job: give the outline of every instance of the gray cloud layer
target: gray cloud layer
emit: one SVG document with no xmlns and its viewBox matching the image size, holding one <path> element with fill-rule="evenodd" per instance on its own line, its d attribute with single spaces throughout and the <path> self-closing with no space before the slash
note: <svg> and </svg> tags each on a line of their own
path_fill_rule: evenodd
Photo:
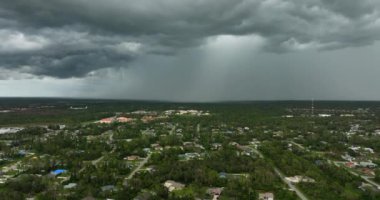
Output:
<svg viewBox="0 0 380 200">
<path fill-rule="evenodd" d="M 152 54 L 175 55 L 179 50 L 205 45 L 210 38 L 226 35 L 259 37 L 263 40 L 259 50 L 263 51 L 281 53 L 308 49 L 327 50 L 369 45 L 380 39 L 380 3 L 376 0 L 264 0 L 138 0 L 48 0 L 1 0 L 0 5 L 0 41 L 0 72 L 15 72 L 43 77 L 47 76 L 60 78 L 81 77 L 89 76 L 104 68 L 120 68 L 127 67 L 135 60 Z"/>
</svg>

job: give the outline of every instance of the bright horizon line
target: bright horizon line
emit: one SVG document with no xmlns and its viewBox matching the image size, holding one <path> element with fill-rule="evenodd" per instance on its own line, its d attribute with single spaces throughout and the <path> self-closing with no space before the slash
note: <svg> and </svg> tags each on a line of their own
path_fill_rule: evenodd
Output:
<svg viewBox="0 0 380 200">
<path fill-rule="evenodd" d="M 157 99 L 138 99 L 118 98 L 114 98 L 92 97 L 71 97 L 49 96 L 0 96 L 0 99 L 28 99 L 28 98 L 33 99 L 66 99 L 71 100 L 69 99 L 76 100 L 95 100 L 118 101 L 132 101 L 151 102 L 174 103 L 232 103 L 237 102 L 235 103 L 250 102 L 313 102 L 311 101 L 318 102 L 380 102 L 380 100 L 349 99 L 351 100 L 345 99 L 315 99 L 317 98 L 309 99 L 250 99 L 233 100 L 200 101 L 171 100 Z"/>
</svg>

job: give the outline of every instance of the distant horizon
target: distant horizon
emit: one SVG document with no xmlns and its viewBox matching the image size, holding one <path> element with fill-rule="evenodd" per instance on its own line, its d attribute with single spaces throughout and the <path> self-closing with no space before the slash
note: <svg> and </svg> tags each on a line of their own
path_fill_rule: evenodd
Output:
<svg viewBox="0 0 380 200">
<path fill-rule="evenodd" d="M 178 101 L 147 99 L 133 99 L 121 98 L 117 99 L 107 98 L 103 98 L 81 97 L 42 97 L 44 96 L 38 97 L 16 97 L 18 96 L 12 97 L 13 96 L 7 97 L 1 97 L 0 95 L 0 99 L 55 99 L 60 100 L 58 99 L 73 100 L 92 100 L 113 101 L 121 101 L 142 102 L 150 102 L 155 103 L 153 102 L 162 103 L 196 103 L 240 103 L 261 102 L 312 102 L 312 99 L 306 100 L 308 99 L 286 99 L 266 100 L 234 100 L 212 101 Z M 313 99 L 314 102 L 380 102 L 380 100 L 346 100 L 318 99 Z"/>
</svg>

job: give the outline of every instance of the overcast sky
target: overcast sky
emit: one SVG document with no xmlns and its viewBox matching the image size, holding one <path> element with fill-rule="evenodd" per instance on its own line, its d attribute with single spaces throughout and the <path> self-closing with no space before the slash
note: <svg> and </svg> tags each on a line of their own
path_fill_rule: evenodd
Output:
<svg viewBox="0 0 380 200">
<path fill-rule="evenodd" d="M 380 100 L 380 0 L 192 0 L 15 0 L 0 0 L 0 97 L 15 96 L 112 98 L 181 101 L 271 100 L 307 100 L 311 99 L 332 100 Z"/>
</svg>

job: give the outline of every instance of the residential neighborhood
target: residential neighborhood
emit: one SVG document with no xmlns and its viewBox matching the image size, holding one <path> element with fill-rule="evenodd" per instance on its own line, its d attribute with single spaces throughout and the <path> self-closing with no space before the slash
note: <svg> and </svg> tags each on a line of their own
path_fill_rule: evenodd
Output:
<svg viewBox="0 0 380 200">
<path fill-rule="evenodd" d="M 0 194 L 7 197 L 34 199 L 180 199 L 258 199 L 262 200 L 293 199 L 346 199 L 354 194 L 359 199 L 377 199 L 380 190 L 379 147 L 380 136 L 376 133 L 380 128 L 369 108 L 359 112 L 355 109 L 349 110 L 314 110 L 313 116 L 308 109 L 285 108 L 280 115 L 270 114 L 271 121 L 267 121 L 265 115 L 242 111 L 238 112 L 234 110 L 225 115 L 224 109 L 167 109 L 124 111 L 116 110 L 112 113 L 102 114 L 97 118 L 77 123 L 44 124 L 16 129 L 9 128 L 0 135 L 1 146 L 0 163 Z M 87 104 L 87 109 L 79 110 L 69 109 L 69 112 L 91 112 L 91 104 Z M 355 113 L 355 116 L 346 117 L 344 113 Z M 241 120 L 238 116 L 245 116 Z"/>
</svg>

